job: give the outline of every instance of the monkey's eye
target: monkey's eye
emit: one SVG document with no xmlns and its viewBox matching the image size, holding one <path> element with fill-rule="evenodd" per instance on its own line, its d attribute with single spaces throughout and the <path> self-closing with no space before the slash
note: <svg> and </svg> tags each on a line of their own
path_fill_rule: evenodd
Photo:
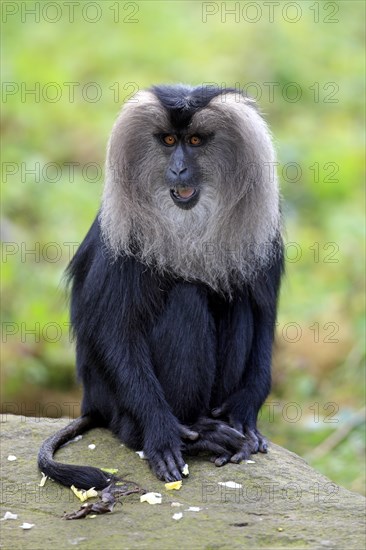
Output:
<svg viewBox="0 0 366 550">
<path fill-rule="evenodd" d="M 176 139 L 174 135 L 168 134 L 162 136 L 162 140 L 164 144 L 170 147 L 171 146 L 175 145 L 176 141 Z"/>
<path fill-rule="evenodd" d="M 195 135 L 194 135 L 190 137 L 188 141 L 190 145 L 194 146 L 198 146 L 202 144 L 202 140 L 199 136 Z"/>
</svg>

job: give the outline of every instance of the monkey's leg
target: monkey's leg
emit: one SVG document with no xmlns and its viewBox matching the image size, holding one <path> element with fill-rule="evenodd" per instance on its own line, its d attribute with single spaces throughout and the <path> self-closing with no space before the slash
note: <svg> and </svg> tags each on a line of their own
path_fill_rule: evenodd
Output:
<svg viewBox="0 0 366 550">
<path fill-rule="evenodd" d="M 211 411 L 215 418 L 222 417 L 231 426 L 244 435 L 244 439 L 241 449 L 230 457 L 223 455 L 219 455 L 216 464 L 221 465 L 230 460 L 236 462 L 247 459 L 252 453 L 267 452 L 268 446 L 267 441 L 258 430 L 256 425 L 258 413 L 270 391 L 271 383 L 271 364 L 278 291 L 283 268 L 283 259 L 282 242 L 273 244 L 276 248 L 275 260 L 267 272 L 259 273 L 257 278 L 247 290 L 246 298 L 235 302 L 232 318 L 234 321 L 242 307 L 242 319 L 246 316 L 249 321 L 246 326 L 237 324 L 236 338 L 231 344 L 232 361 L 224 361 L 223 375 L 241 372 L 241 377 L 232 393 L 225 397 L 222 402 Z M 251 334 L 248 344 L 244 367 L 242 371 L 239 363 L 235 364 L 234 358 L 244 354 L 240 352 L 240 343 L 249 332 L 249 327 Z M 221 340 L 225 346 L 226 341 L 222 332 Z"/>
<path fill-rule="evenodd" d="M 271 378 L 271 353 L 273 334 L 272 327 L 267 324 L 262 324 L 260 329 L 254 337 L 253 346 L 242 381 L 242 388 L 234 393 L 220 406 L 211 411 L 214 418 L 223 417 L 235 429 L 244 435 L 244 439 L 241 449 L 232 455 L 229 460 L 236 463 L 249 458 L 250 454 L 260 452 L 267 453 L 268 445 L 267 440 L 261 435 L 256 426 L 258 413 L 270 390 Z M 226 463 L 225 460 L 219 462 Z"/>
</svg>

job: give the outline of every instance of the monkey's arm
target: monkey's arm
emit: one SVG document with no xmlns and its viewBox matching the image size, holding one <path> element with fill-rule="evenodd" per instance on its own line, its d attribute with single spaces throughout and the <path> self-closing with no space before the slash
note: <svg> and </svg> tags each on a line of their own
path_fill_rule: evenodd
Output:
<svg viewBox="0 0 366 550">
<path fill-rule="evenodd" d="M 185 464 L 181 452 L 181 437 L 198 437 L 181 426 L 169 407 L 152 365 L 147 337 L 147 328 L 155 316 L 154 305 L 162 293 L 144 267 L 133 259 L 121 258 L 114 261 L 108 257 L 101 242 L 99 226 L 96 220 L 70 265 L 68 274 L 72 282 L 71 319 L 77 342 L 77 354 L 78 372 L 84 387 L 83 414 L 98 415 L 117 435 L 123 431 L 123 424 L 126 414 L 131 418 L 152 468 L 158 477 L 167 481 L 181 479 L 181 472 Z"/>
<path fill-rule="evenodd" d="M 154 374 L 150 359 L 148 346 L 141 332 L 135 327 L 130 334 L 126 334 L 122 345 L 117 344 L 113 355 L 110 359 L 108 368 L 115 380 L 117 407 L 124 410 L 135 419 L 136 424 L 142 428 L 143 449 L 153 471 L 159 479 L 167 481 L 180 480 L 185 463 L 181 453 L 181 438 L 196 439 L 198 434 L 181 425 L 171 411 L 167 403 L 160 384 Z"/>
<path fill-rule="evenodd" d="M 246 436 L 241 451 L 231 456 L 227 454 L 217 458 L 216 462 L 219 466 L 229 461 L 238 462 L 249 457 L 250 453 L 267 452 L 267 442 L 257 429 L 256 424 L 259 410 L 269 393 L 271 385 L 271 367 L 272 349 L 276 316 L 277 302 L 281 276 L 283 271 L 283 261 L 282 244 L 281 241 L 278 245 L 278 252 L 275 261 L 270 269 L 259 277 L 251 292 L 251 297 L 253 316 L 253 339 L 251 349 L 242 379 L 239 385 L 239 389 L 227 398 L 222 405 L 213 409 L 212 413 L 214 417 L 226 416 L 230 425 Z"/>
<path fill-rule="evenodd" d="M 156 476 L 160 479 L 167 481 L 179 480 L 185 464 L 181 453 L 182 439 L 197 439 L 199 434 L 180 424 L 168 406 L 160 384 L 155 375 L 150 360 L 149 349 L 142 330 L 126 317 L 126 327 L 119 336 L 105 323 L 97 324 L 97 333 L 94 338 L 82 339 L 82 328 L 78 326 L 77 357 L 79 371 L 83 379 L 84 391 L 82 414 L 101 419 L 100 423 L 108 427 L 127 444 L 131 444 L 131 437 L 140 442 L 151 467 Z M 132 422 L 132 434 L 128 433 L 129 418 Z"/>
</svg>

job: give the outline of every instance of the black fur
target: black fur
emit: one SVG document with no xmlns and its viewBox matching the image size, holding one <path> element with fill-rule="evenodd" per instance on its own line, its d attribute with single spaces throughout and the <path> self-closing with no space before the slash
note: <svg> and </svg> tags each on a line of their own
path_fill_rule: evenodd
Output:
<svg viewBox="0 0 366 550">
<path fill-rule="evenodd" d="M 161 479 L 168 481 L 180 479 L 185 462 L 182 455 L 205 451 L 212 455 L 216 465 L 221 466 L 229 461 L 238 462 L 259 451 L 266 452 L 268 443 L 255 427 L 258 413 L 271 388 L 271 355 L 279 287 L 283 268 L 282 241 L 280 235 L 272 244 L 272 264 L 258 271 L 250 283 L 232 283 L 229 296 L 197 280 L 186 281 L 167 270 L 163 273 L 140 262 L 137 256 L 120 254 L 114 259 L 102 238 L 98 217 L 69 265 L 68 274 L 72 286 L 71 305 L 71 321 L 76 340 L 77 369 L 84 391 L 81 417 L 44 442 L 40 450 L 38 461 L 41 471 L 61 483 L 87 489 L 91 487 L 102 488 L 112 481 L 107 475 L 95 468 L 59 464 L 53 460 L 53 454 L 63 443 L 92 427 L 99 426 L 107 427 L 132 449 L 144 451 L 155 474 Z M 197 110 L 202 109 L 216 96 L 234 91 L 211 87 L 159 86 L 151 89 L 168 113 L 174 128 L 184 130 Z M 130 250 L 138 252 L 138 243 L 132 240 Z"/>
<path fill-rule="evenodd" d="M 156 96 L 169 114 L 172 125 L 178 130 L 187 127 L 195 113 L 207 106 L 212 99 L 220 95 L 233 92 L 239 94 L 240 92 L 234 88 L 221 88 L 215 85 L 209 86 L 199 86 L 194 88 L 184 85 L 175 86 L 161 85 L 159 86 L 154 86 L 150 89 Z"/>
<path fill-rule="evenodd" d="M 283 264 L 281 240 L 274 244 L 278 249 L 276 260 L 267 272 L 259 273 L 254 284 L 236 290 L 230 299 L 215 293 L 199 283 L 189 283 L 172 276 L 160 276 L 131 257 L 125 256 L 113 261 L 109 258 L 101 239 L 99 223 L 97 218 L 68 268 L 72 284 L 71 319 L 77 342 L 77 369 L 84 388 L 82 412 L 95 425 L 108 427 L 126 444 L 136 450 L 144 449 L 156 474 L 166 480 L 179 479 L 182 466 L 179 450 L 191 451 L 208 450 L 216 454 L 218 466 L 232 459 L 239 461 L 253 452 L 266 451 L 266 442 L 256 429 L 257 414 L 270 390 L 271 353 L 278 291 Z M 42 471 L 62 483 L 86 488 L 103 486 L 103 478 L 72 466 L 58 470 L 62 465 L 48 463 L 49 454 L 59 446 L 56 441 L 52 449 L 42 447 L 38 464 Z M 243 441 L 233 439 L 238 434 L 229 427 L 228 439 L 223 438 L 224 423 L 209 419 L 212 409 L 215 416 L 220 415 L 246 435 L 242 452 Z M 201 435 L 197 442 L 181 441 L 179 423 L 188 424 Z M 171 466 L 171 454 L 176 463 Z"/>
</svg>

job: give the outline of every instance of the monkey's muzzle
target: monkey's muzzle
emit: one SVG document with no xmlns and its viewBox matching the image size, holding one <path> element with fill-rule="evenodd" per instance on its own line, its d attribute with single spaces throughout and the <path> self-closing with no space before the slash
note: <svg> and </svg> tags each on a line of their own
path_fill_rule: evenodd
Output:
<svg viewBox="0 0 366 550">
<path fill-rule="evenodd" d="M 189 209 L 193 207 L 197 204 L 199 197 L 199 191 L 196 187 L 182 186 L 177 186 L 170 189 L 170 194 L 174 203 L 179 207 L 183 209 Z"/>
</svg>

